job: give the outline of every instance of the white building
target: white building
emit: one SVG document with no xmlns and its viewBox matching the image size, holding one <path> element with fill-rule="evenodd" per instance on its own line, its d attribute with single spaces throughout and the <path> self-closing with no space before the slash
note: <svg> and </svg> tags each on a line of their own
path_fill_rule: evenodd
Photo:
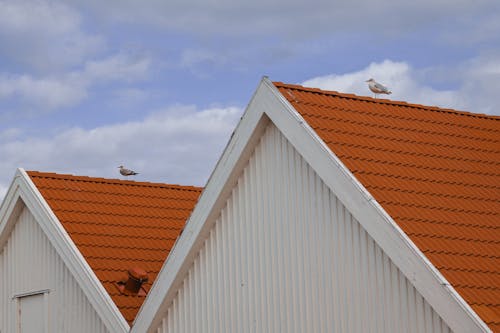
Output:
<svg viewBox="0 0 500 333">
<path fill-rule="evenodd" d="M 225 150 L 181 236 L 166 262 L 132 328 L 132 332 L 481 332 L 500 329 L 500 236 L 499 118 L 330 92 L 271 82 L 264 78 Z"/>
<path fill-rule="evenodd" d="M 0 209 L 0 333 L 69 333 L 128 332 L 133 321 L 150 287 L 181 230 L 200 193 L 199 188 L 137 182 L 24 171 L 19 169 Z M 130 269 L 133 276 L 140 277 L 141 269 L 147 271 L 149 280 L 139 285 L 140 290 L 130 291 L 124 282 Z"/>
<path fill-rule="evenodd" d="M 78 177 L 54 175 L 66 179 L 56 190 L 45 179 L 32 181 L 37 174 L 19 171 L 0 210 L 0 332 L 13 332 L 21 320 L 43 316 L 46 332 L 128 332 L 138 333 L 201 332 L 500 332 L 500 118 L 275 83 L 263 79 L 229 142 L 174 247 L 174 243 L 201 189 L 180 187 L 175 190 L 187 195 L 183 200 L 175 196 L 150 204 L 147 183 L 136 184 L 140 191 L 123 203 L 121 181 L 97 180 L 115 188 L 101 192 L 97 200 L 94 185 L 83 187 Z M 145 297 L 120 291 L 117 280 L 130 266 L 143 266 L 154 282 L 144 284 Z M 167 215 L 178 231 L 164 237 L 166 253 L 151 244 L 151 232 Z M 147 216 L 150 212 L 173 203 L 185 210 L 182 215 L 157 213 L 155 223 L 136 225 L 135 216 Z M 96 220 L 72 213 L 80 209 L 101 217 Z M 53 313 L 68 312 L 68 304 L 74 304 L 73 316 L 59 317 Z M 105 244 L 117 238 L 121 239 L 109 253 Z M 125 245 L 137 237 L 139 246 Z M 131 230 L 141 226 L 141 237 Z M 154 256 L 155 266 L 144 266 Z M 111 276 L 105 265 L 115 267 Z"/>
</svg>

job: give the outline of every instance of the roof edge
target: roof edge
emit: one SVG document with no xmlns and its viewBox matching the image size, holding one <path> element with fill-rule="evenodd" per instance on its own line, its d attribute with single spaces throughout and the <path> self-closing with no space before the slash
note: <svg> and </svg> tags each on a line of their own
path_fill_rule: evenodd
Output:
<svg viewBox="0 0 500 333">
<path fill-rule="evenodd" d="M 209 231 L 232 188 L 245 164 L 245 161 L 249 156 L 269 121 L 262 109 L 254 105 L 265 89 L 264 81 L 268 78 L 264 77 L 261 81 L 215 167 L 201 195 L 186 224 L 183 232 L 176 242 L 156 279 L 131 328 L 131 333 L 153 332 L 159 323 L 164 309 L 168 307 L 171 298 L 175 295 L 176 291 L 199 248 L 203 245 L 204 238 Z"/>
<path fill-rule="evenodd" d="M 430 106 L 402 101 L 392 100 L 380 98 L 374 98 L 367 96 L 362 96 L 354 94 L 340 92 L 332 90 L 324 90 L 319 88 L 307 87 L 297 84 L 288 84 L 278 81 L 273 81 L 272 84 L 279 87 L 295 89 L 315 93 L 340 97 L 340 98 L 353 99 L 375 103 L 384 104 L 396 105 L 431 111 L 446 113 L 450 113 L 458 115 L 479 118 L 485 118 L 495 120 L 500 120 L 500 116 L 480 113 L 476 113 L 448 108 L 444 108 L 436 106 Z"/>
<path fill-rule="evenodd" d="M 18 167 L 13 184 L 15 187 L 14 191 L 18 191 L 18 198 L 23 201 L 26 206 L 35 217 L 40 226 L 52 245 L 82 289 L 87 298 L 101 318 L 106 327 L 111 331 L 124 333 L 129 331 L 129 326 L 125 319 L 88 264 L 82 255 L 33 182 L 30 177 L 24 169 Z M 10 195 L 11 189 L 9 189 L 8 195 Z M 0 227 L 0 232 L 4 231 Z"/>
<path fill-rule="evenodd" d="M 330 149 L 301 115 L 295 109 L 281 93 L 277 88 L 274 82 L 267 80 L 266 83 L 273 92 L 281 101 L 287 110 L 295 119 L 300 127 L 304 129 L 310 137 L 325 152 L 327 152 L 335 166 L 339 168 L 341 172 L 366 200 L 365 205 L 369 205 L 385 223 L 389 225 L 393 232 L 403 241 L 406 246 L 406 250 L 418 257 L 428 271 L 432 276 L 437 286 L 443 286 L 454 300 L 469 316 L 474 323 L 484 332 L 492 332 L 486 324 L 463 298 L 459 294 L 455 289 L 421 251 L 416 245 L 397 224 L 362 184 Z M 361 219 L 356 216 L 356 218 L 370 235 L 412 283 L 417 287 L 416 282 L 420 285 L 420 280 L 410 277 L 402 268 L 394 259 L 399 257 L 400 253 L 387 253 L 386 249 L 377 240 L 369 230 L 370 223 L 365 223 L 366 219 Z M 303 153 L 308 150 L 303 150 L 301 154 L 311 166 L 321 164 L 320 159 L 316 157 L 307 159 Z M 320 176 L 326 183 L 326 179 L 330 178 L 328 173 L 320 173 L 321 167 L 313 167 Z M 300 141 L 289 138 L 289 139 L 299 152 Z M 343 204 L 347 207 L 353 206 L 354 201 L 352 197 Z M 452 329 L 458 333 L 464 327 L 460 324 Z M 306 88 L 311 90 L 325 92 L 319 89 Z M 423 295 L 422 290 L 424 287 L 416 289 Z M 337 194 L 337 192 L 327 183 L 332 191 Z M 427 301 L 437 310 L 426 296 Z M 270 115 L 272 121 L 276 124 L 275 119 Z M 278 86 L 283 86 L 283 83 L 277 83 Z M 334 92 L 334 94 L 344 95 L 343 94 Z M 452 110 L 448 112 L 461 112 Z M 443 315 L 438 311 L 439 316 Z M 430 298 L 435 297 L 432 294 Z M 269 113 L 273 113 L 272 109 Z M 368 97 L 365 98 L 372 100 Z"/>
<path fill-rule="evenodd" d="M 15 222 L 21 211 L 24 206 L 23 202 L 20 198 L 20 189 L 21 183 L 19 179 L 20 176 L 17 171 L 5 195 L 3 200 L 0 204 L 0 249 L 2 249 L 9 236 Z"/>
<path fill-rule="evenodd" d="M 173 184 L 154 182 L 148 182 L 129 180 L 124 180 L 112 178 L 93 177 L 87 176 L 81 176 L 69 174 L 63 174 L 48 172 L 43 172 L 31 170 L 32 171 L 25 171 L 29 176 L 42 177 L 56 179 L 60 179 L 76 181 L 113 184 L 134 186 L 153 187 L 157 187 L 190 191 L 200 191 L 204 188 L 190 185 Z"/>
</svg>

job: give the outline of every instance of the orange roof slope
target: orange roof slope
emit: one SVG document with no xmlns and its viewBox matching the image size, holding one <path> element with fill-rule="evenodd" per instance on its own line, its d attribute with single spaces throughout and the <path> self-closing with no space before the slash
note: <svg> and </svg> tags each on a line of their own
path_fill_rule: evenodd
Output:
<svg viewBox="0 0 500 333">
<path fill-rule="evenodd" d="M 325 91 L 275 82 L 277 88 L 390 215 L 494 332 L 500 332 L 500 117 L 482 115 L 424 106 Z"/>
<path fill-rule="evenodd" d="M 128 269 L 132 267 L 140 267 L 148 272 L 149 280 L 144 286 L 147 292 L 153 283 L 200 195 L 201 188 L 194 187 L 96 178 L 29 171 L 28 174 L 97 276 L 127 321 L 131 324 L 145 298 L 138 296 L 123 295 L 118 290 L 115 283 L 126 277 Z"/>
</svg>

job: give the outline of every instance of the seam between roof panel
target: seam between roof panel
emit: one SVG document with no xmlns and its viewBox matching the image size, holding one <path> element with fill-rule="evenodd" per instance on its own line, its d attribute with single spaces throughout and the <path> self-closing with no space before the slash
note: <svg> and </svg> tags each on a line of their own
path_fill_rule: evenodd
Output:
<svg viewBox="0 0 500 333">
<path fill-rule="evenodd" d="M 155 216 L 149 215 L 129 214 L 125 214 L 111 213 L 107 212 L 105 213 L 101 213 L 98 215 L 105 216 L 128 217 L 130 218 L 137 217 L 151 219 L 161 219 L 159 218 L 169 219 L 170 217 L 166 215 L 165 216 L 153 215 Z M 85 211 L 73 210 L 68 210 L 64 209 L 54 208 L 53 211 L 56 212 L 65 212 L 80 213 L 85 214 L 86 212 Z M 87 213 L 90 214 L 92 213 Z"/>
<path fill-rule="evenodd" d="M 136 239 L 139 237 L 136 235 L 129 234 L 125 235 L 121 235 L 114 233 L 105 233 L 91 232 L 75 231 L 71 231 L 71 236 L 76 235 L 100 236 L 104 237 L 115 238 L 132 238 Z M 140 240 L 175 240 L 176 238 L 161 237 L 155 236 L 142 236 L 141 235 Z M 183 228 L 178 228 L 177 231 L 178 231 Z"/>
<path fill-rule="evenodd" d="M 428 153 L 424 153 L 412 151 L 397 150 L 364 145 L 345 142 L 339 140 L 334 142 L 336 145 L 359 149 L 364 149 L 368 150 L 388 153 L 392 153 L 400 155 L 405 155 L 419 157 L 427 157 L 435 159 L 442 159 L 465 162 L 483 164 L 487 165 L 500 166 L 500 163 L 493 161 L 482 159 L 475 159 L 467 158 L 456 156 L 448 156 Z"/>
<path fill-rule="evenodd" d="M 50 200 L 67 203 L 76 203 L 93 205 L 119 207 L 143 208 L 146 209 L 169 210 L 182 211 L 191 211 L 187 208 L 177 207 L 173 207 L 166 205 L 152 205 L 150 206 L 138 204 L 121 203 L 86 200 L 77 200 L 69 198 L 52 197 L 48 196 L 46 198 Z M 58 210 L 70 211 L 74 211 L 76 210 L 62 209 Z"/>
<path fill-rule="evenodd" d="M 448 240 L 454 240 L 470 242 L 485 244 L 485 245 L 500 244 L 500 241 L 488 240 L 483 240 L 471 238 L 462 237 L 458 237 L 439 235 L 434 234 L 418 233 L 412 232 L 406 234 L 421 238 L 443 239 Z"/>
<path fill-rule="evenodd" d="M 471 253 L 461 252 L 452 252 L 444 250 L 426 250 L 421 252 L 426 253 L 441 255 L 448 255 L 466 257 L 471 257 L 489 259 L 500 259 L 500 256 L 494 255 L 475 254 Z"/>
<path fill-rule="evenodd" d="M 469 187 L 483 188 L 492 189 L 500 189 L 500 186 L 485 184 L 477 184 L 460 182 L 440 180 L 436 179 L 430 180 L 426 178 L 413 177 L 409 176 L 396 176 L 380 172 L 368 171 L 361 170 L 357 170 L 352 173 L 358 176 L 362 174 L 379 176 L 383 177 L 396 178 L 405 180 L 409 180 L 421 182 L 431 182 L 441 184 L 453 185 L 457 185 Z"/>
<path fill-rule="evenodd" d="M 458 222 L 450 222 L 439 220 L 434 220 L 423 218 L 419 218 L 403 217 L 395 215 L 394 219 L 406 226 L 408 222 L 415 223 L 423 223 L 435 225 L 439 225 L 452 226 L 469 228 L 476 229 L 495 230 L 500 229 L 500 227 L 493 225 L 484 225 L 470 224 Z"/>
<path fill-rule="evenodd" d="M 467 272 L 474 273 L 491 274 L 500 275 L 500 272 L 493 271 L 487 270 L 469 269 L 455 268 L 451 268 L 446 266 L 438 265 L 440 266 L 435 266 L 444 271 L 450 271 Z"/>
<path fill-rule="evenodd" d="M 374 139 L 382 140 L 391 142 L 406 143 L 410 143 L 413 145 L 422 145 L 434 147 L 440 147 L 450 149 L 463 150 L 475 152 L 475 153 L 480 152 L 495 154 L 500 154 L 500 151 L 488 149 L 478 149 L 477 147 L 473 147 L 459 146 L 434 142 L 428 142 L 418 141 L 407 139 L 397 139 L 393 137 L 381 136 L 383 135 L 368 134 L 337 129 L 330 129 L 315 127 L 313 130 L 322 132 L 343 134 L 346 135 Z M 324 140 L 325 143 L 330 144 L 335 143 L 330 140 Z"/>
<path fill-rule="evenodd" d="M 453 133 L 449 133 L 436 131 L 425 130 L 408 127 L 395 126 L 384 124 L 378 124 L 370 123 L 362 121 L 349 119 L 345 119 L 337 117 L 333 114 L 328 116 L 322 117 L 316 116 L 318 115 L 307 113 L 306 111 L 302 113 L 311 118 L 320 118 L 324 120 L 329 120 L 341 123 L 351 124 L 366 127 L 380 129 L 399 131 L 421 134 L 428 134 L 438 136 L 442 136 L 484 142 L 499 143 L 500 141 L 496 139 L 465 135 Z M 448 125 L 450 124 L 444 123 L 442 125 Z M 367 115 L 371 115 L 368 112 Z"/>
<path fill-rule="evenodd" d="M 451 199 L 468 200 L 486 202 L 500 203 L 500 200 L 498 199 L 486 197 L 461 195 L 448 194 L 432 192 L 426 191 L 427 192 L 422 191 L 410 190 L 402 189 L 394 187 L 386 186 L 370 185 L 365 187 L 368 189 L 381 190 L 391 192 L 403 193 L 408 194 L 423 196 L 430 196 L 434 197 Z"/>
<path fill-rule="evenodd" d="M 327 110 L 324 111 L 338 111 L 372 117 L 373 118 L 383 118 L 384 121 L 388 119 L 393 120 L 409 121 L 426 125 L 431 124 L 441 126 L 445 126 L 450 125 L 450 122 L 446 122 L 433 119 L 425 119 L 414 117 L 408 117 L 387 113 L 382 113 L 351 109 L 338 106 L 331 106 L 320 104 L 314 104 L 310 106 Z M 499 130 L 492 128 L 482 127 L 471 125 L 456 123 L 452 126 L 463 129 L 481 132 L 487 132 L 490 134 L 496 134 L 500 132 Z M 299 110 L 305 115 L 312 118 L 321 119 L 335 119 L 330 115 L 320 115 L 307 112 L 309 108 L 299 107 L 306 104 L 306 103 L 298 101 L 293 101 L 294 104 L 297 104 Z M 341 121 L 347 121 L 346 119 Z"/>
<path fill-rule="evenodd" d="M 126 228 L 132 228 L 142 229 L 147 228 L 148 230 L 153 229 L 176 231 L 177 231 L 183 228 L 181 226 L 177 227 L 173 227 L 160 225 L 155 225 L 145 224 L 141 225 L 137 224 L 133 225 L 128 225 L 124 223 L 121 224 L 119 223 L 94 222 L 93 221 L 89 222 L 85 221 L 76 221 L 68 219 L 65 219 L 63 223 L 66 224 L 90 225 L 101 226 L 115 227 Z M 180 220 L 184 224 L 186 218 L 157 218 L 160 220 L 168 220 L 169 222 L 172 220 Z"/>
<path fill-rule="evenodd" d="M 73 188 L 62 187 L 55 184 L 49 185 L 43 184 L 45 185 L 36 186 L 41 190 L 55 190 L 63 192 L 75 192 L 89 194 L 98 194 L 107 195 L 115 197 L 136 197 L 150 199 L 158 199 L 165 200 L 167 199 L 183 201 L 196 201 L 198 198 L 185 198 L 177 196 L 161 195 L 140 194 L 132 193 L 120 193 L 109 191 L 102 191 L 90 190 L 84 189 L 84 190 Z M 171 189 L 161 188 L 161 190 L 167 191 L 174 191 Z M 148 186 L 147 189 L 154 189 Z M 101 183 L 95 183 L 98 184 L 103 184 Z M 189 192 L 194 192 L 193 190 Z"/>
<path fill-rule="evenodd" d="M 371 162 L 374 163 L 386 165 L 397 166 L 409 168 L 416 168 L 420 170 L 447 172 L 457 173 L 464 174 L 469 174 L 481 176 L 500 177 L 500 174 L 489 172 L 482 172 L 471 170 L 455 169 L 451 168 L 439 167 L 428 167 L 424 165 L 420 165 L 412 163 L 397 162 L 371 158 L 357 157 L 352 157 L 351 155 L 339 154 L 337 155 L 342 159 L 357 161 Z"/>
<path fill-rule="evenodd" d="M 443 211 L 472 214 L 483 216 L 496 216 L 499 214 L 495 212 L 464 209 L 454 208 L 435 206 L 426 205 L 422 205 L 410 203 L 404 203 L 392 201 L 384 200 L 380 200 L 379 203 L 393 206 L 410 207 L 425 209 L 438 210 Z"/>
</svg>

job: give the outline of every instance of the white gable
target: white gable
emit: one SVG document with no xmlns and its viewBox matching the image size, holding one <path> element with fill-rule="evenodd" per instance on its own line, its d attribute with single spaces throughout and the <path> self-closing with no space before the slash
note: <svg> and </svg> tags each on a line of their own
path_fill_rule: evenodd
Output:
<svg viewBox="0 0 500 333">
<path fill-rule="evenodd" d="M 363 230 L 384 255 L 377 258 L 376 265 L 383 265 L 385 274 L 390 275 L 391 286 L 398 286 L 399 282 L 409 280 L 416 293 L 408 293 L 409 302 L 414 302 L 416 311 L 426 313 L 425 325 L 435 324 L 437 316 L 428 314 L 431 306 L 454 332 L 484 332 L 490 330 L 484 323 L 384 210 L 310 127 L 302 117 L 268 79 L 264 78 L 259 86 L 208 182 L 182 234 L 175 245 L 155 282 L 132 327 L 132 333 L 152 332 L 166 326 L 165 315 L 173 306 L 182 307 L 183 311 L 175 311 L 180 316 L 187 316 L 187 302 L 181 303 L 181 295 L 191 270 L 195 271 L 197 266 L 192 263 L 203 258 L 203 247 L 209 248 L 207 239 L 225 238 L 224 233 L 213 236 L 215 223 L 219 220 L 228 202 L 234 195 L 234 190 L 240 186 L 245 169 L 269 123 L 273 123 L 279 130 L 310 170 L 314 170 L 335 199 L 343 204 L 343 211 L 348 212 L 349 221 L 356 221 L 350 230 Z M 351 271 L 340 288 L 346 288 L 358 278 L 357 271 Z M 293 174 L 300 179 L 290 178 L 287 182 L 295 181 L 303 185 L 311 181 L 302 174 Z M 208 268 L 213 269 L 224 263 L 224 259 L 213 259 Z M 192 291 L 202 295 L 208 292 L 209 285 Z M 296 297 L 293 304 L 288 306 L 309 308 L 310 303 L 295 303 Z M 316 214 L 312 206 L 298 213 Z M 309 248 L 303 253 L 307 257 L 316 260 Z M 209 304 L 216 304 L 222 296 L 218 294 Z M 350 295 L 346 295 L 344 306 L 350 305 Z M 273 264 L 271 268 L 273 274 L 281 274 Z M 346 239 L 339 235 L 340 240 L 348 242 L 359 238 Z M 276 210 L 273 214 L 277 219 L 282 211 Z M 420 305 L 424 298 L 430 306 Z M 305 279 L 298 288 L 305 288 L 303 284 L 308 283 Z M 271 194 L 277 188 L 271 187 Z M 268 181 L 260 178 L 257 182 Z M 296 274 L 306 274 L 302 270 Z M 377 289 L 381 286 L 378 279 Z M 232 312 L 241 310 L 236 307 Z M 358 289 L 353 289 L 355 296 Z M 415 314 L 408 312 L 408 317 Z M 305 233 L 312 232 L 306 228 Z M 217 279 L 225 277 L 217 275 Z M 174 300 L 180 304 L 174 305 Z"/>
<path fill-rule="evenodd" d="M 0 207 L 0 325 L 8 325 L 13 329 L 18 316 L 11 313 L 13 302 L 18 304 L 17 311 L 22 311 L 22 303 L 30 304 L 27 299 L 21 298 L 43 294 L 45 303 L 44 308 L 50 316 L 41 317 L 42 322 L 49 317 L 48 327 L 56 327 L 44 330 L 52 332 L 68 332 L 69 319 L 81 318 L 87 322 L 84 326 L 79 319 L 70 325 L 81 327 L 90 327 L 92 332 L 101 332 L 102 323 L 109 332 L 129 332 L 129 326 L 120 312 L 57 218 L 43 198 L 23 168 L 18 170 L 5 198 Z M 64 314 L 66 317 L 53 317 L 54 309 L 61 309 L 56 315 Z M 67 307 L 71 312 L 60 312 Z M 99 319 L 88 319 L 92 316 L 97 315 Z M 80 304 L 78 308 L 74 307 L 72 302 Z M 86 305 L 92 305 L 92 312 Z M 52 300 L 58 304 L 55 308 Z M 0 332 L 12 332 L 1 330 Z"/>
<path fill-rule="evenodd" d="M 39 327 L 38 332 L 97 332 L 108 332 L 104 324 L 48 239 L 29 210 L 25 207 L 15 223 L 8 240 L 0 250 L 0 332 L 15 332 L 20 320 L 28 326 L 36 320 L 37 324 L 42 322 L 45 327 Z M 36 313 L 36 318 L 26 318 Z M 43 301 L 39 298 L 47 298 Z"/>
<path fill-rule="evenodd" d="M 156 332 L 368 332 L 450 332 L 448 327 L 338 199 L 274 125 L 270 124 L 238 180 L 190 268 Z"/>
</svg>

